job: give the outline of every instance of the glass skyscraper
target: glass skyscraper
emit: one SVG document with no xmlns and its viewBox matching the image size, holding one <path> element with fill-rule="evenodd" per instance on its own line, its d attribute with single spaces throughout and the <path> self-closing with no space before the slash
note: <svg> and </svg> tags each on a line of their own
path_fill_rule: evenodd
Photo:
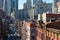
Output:
<svg viewBox="0 0 60 40">
<path fill-rule="evenodd" d="M 38 2 L 38 0 L 33 0 L 33 5 L 36 5 Z"/>
<path fill-rule="evenodd" d="M 19 19 L 18 8 L 18 0 L 14 0 L 15 4 L 15 8 L 14 6 L 15 12 L 15 18 L 18 19 Z"/>
<path fill-rule="evenodd" d="M 33 0 L 33 5 L 36 5 L 42 2 L 42 0 Z"/>
<path fill-rule="evenodd" d="M 3 8 L 3 0 L 0 0 L 0 8 Z"/>
<path fill-rule="evenodd" d="M 5 14 L 10 16 L 11 8 L 12 8 L 11 5 L 12 7 L 11 2 L 13 0 L 4 0 L 3 5 L 3 10 L 7 13 Z"/>
<path fill-rule="evenodd" d="M 43 10 L 42 4 L 43 4 L 42 0 L 33 0 L 34 12 L 35 19 L 37 19 L 38 14 L 40 14 L 44 11 Z"/>
<path fill-rule="evenodd" d="M 32 4 L 31 0 L 27 0 L 26 4 L 27 2 L 27 9 L 31 9 L 32 8 Z"/>
<path fill-rule="evenodd" d="M 18 8 L 18 0 L 4 0 L 3 3 L 3 10 L 7 13 L 5 14 L 10 16 L 12 11 L 13 11 L 13 9 L 17 10 Z"/>
</svg>

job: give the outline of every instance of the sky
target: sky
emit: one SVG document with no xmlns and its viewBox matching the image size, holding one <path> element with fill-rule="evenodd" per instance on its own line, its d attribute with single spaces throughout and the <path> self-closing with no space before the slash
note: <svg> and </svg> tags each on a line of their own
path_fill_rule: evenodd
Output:
<svg viewBox="0 0 60 40">
<path fill-rule="evenodd" d="M 25 1 L 27 0 L 19 0 L 18 3 L 19 7 L 18 5 L 18 9 L 22 9 L 23 7 L 23 3 L 27 2 Z M 42 0 L 45 2 L 46 1 L 48 3 L 52 3 L 52 0 Z"/>
</svg>

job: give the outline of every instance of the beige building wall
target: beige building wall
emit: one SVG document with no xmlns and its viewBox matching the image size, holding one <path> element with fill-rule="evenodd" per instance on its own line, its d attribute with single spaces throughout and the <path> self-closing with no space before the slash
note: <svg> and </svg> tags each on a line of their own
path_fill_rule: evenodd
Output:
<svg viewBox="0 0 60 40">
<path fill-rule="evenodd" d="M 26 39 L 26 40 L 30 40 L 30 22 L 25 22 L 26 30 L 26 37 L 25 35 Z"/>
<path fill-rule="evenodd" d="M 30 18 L 30 19 L 34 19 L 34 9 L 29 9 L 28 11 Z"/>
<path fill-rule="evenodd" d="M 45 24 L 46 22 L 46 13 L 43 13 L 42 16 L 42 20 Z"/>
<path fill-rule="evenodd" d="M 56 13 L 57 11 L 57 7 L 56 9 L 57 4 L 56 6 L 56 0 L 52 0 L 52 13 Z"/>
<path fill-rule="evenodd" d="M 40 16 L 41 17 L 39 13 L 38 15 L 38 20 L 40 20 Z"/>
</svg>

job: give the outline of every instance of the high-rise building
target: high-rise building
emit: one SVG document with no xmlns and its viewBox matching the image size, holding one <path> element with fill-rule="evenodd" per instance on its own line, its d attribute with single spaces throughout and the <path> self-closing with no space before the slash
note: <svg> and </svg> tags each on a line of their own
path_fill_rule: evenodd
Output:
<svg viewBox="0 0 60 40">
<path fill-rule="evenodd" d="M 11 12 L 12 12 L 15 6 L 15 1 L 13 0 L 11 0 Z"/>
<path fill-rule="evenodd" d="M 33 0 L 33 5 L 36 5 L 38 2 L 38 0 Z"/>
<path fill-rule="evenodd" d="M 20 10 L 19 11 L 19 17 L 20 15 L 19 20 L 25 20 L 29 19 L 28 9 L 22 9 Z"/>
<path fill-rule="evenodd" d="M 31 0 L 27 0 L 26 4 L 27 2 L 27 9 L 31 9 L 32 8 L 32 4 Z"/>
<path fill-rule="evenodd" d="M 3 10 L 7 13 L 5 14 L 10 16 L 13 8 L 14 6 L 14 0 L 4 0 L 3 3 Z"/>
<path fill-rule="evenodd" d="M 15 8 L 14 6 L 15 12 L 15 18 L 18 19 L 19 19 L 18 16 L 19 18 L 18 9 L 18 0 L 14 0 L 15 4 Z"/>
<path fill-rule="evenodd" d="M 24 3 L 23 8 L 23 9 L 27 9 L 27 3 Z"/>
<path fill-rule="evenodd" d="M 3 0 L 0 0 L 0 7 L 2 10 L 3 4 Z"/>
<path fill-rule="evenodd" d="M 4 0 L 3 3 L 3 10 L 7 13 L 5 14 L 11 16 L 12 11 L 13 11 L 14 9 L 16 14 L 18 10 L 18 0 Z"/>
</svg>

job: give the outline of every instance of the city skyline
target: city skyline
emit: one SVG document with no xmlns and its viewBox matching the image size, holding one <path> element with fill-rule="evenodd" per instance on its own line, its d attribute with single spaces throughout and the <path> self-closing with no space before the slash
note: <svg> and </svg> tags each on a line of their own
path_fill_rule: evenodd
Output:
<svg viewBox="0 0 60 40">
<path fill-rule="evenodd" d="M 22 9 L 23 7 L 23 3 L 27 2 L 25 1 L 27 0 L 19 0 L 18 3 L 19 7 L 18 5 L 18 9 Z M 48 3 L 52 3 L 52 0 L 43 0 L 44 3 L 46 1 Z"/>
</svg>

